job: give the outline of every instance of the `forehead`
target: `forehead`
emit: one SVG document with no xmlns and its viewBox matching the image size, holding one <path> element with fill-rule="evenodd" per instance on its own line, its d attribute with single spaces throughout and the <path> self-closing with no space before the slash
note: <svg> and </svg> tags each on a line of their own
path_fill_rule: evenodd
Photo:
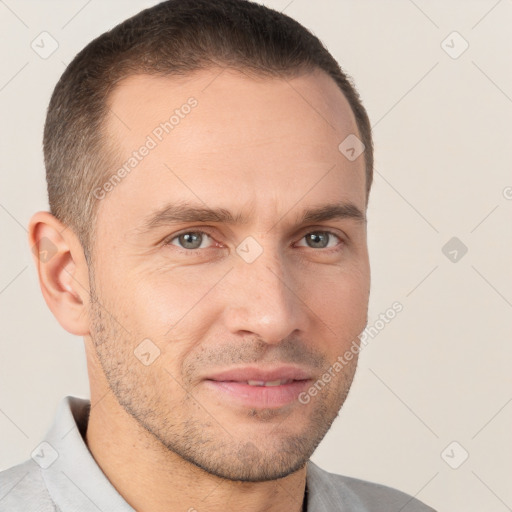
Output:
<svg viewBox="0 0 512 512">
<path fill-rule="evenodd" d="M 237 133 L 238 138 L 250 139 L 254 137 L 261 138 L 262 133 L 286 135 L 285 130 L 310 137 L 312 131 L 317 133 L 317 138 L 325 137 L 328 131 L 337 138 L 350 133 L 358 133 L 354 115 L 344 95 L 332 79 L 322 71 L 318 70 L 293 78 L 272 78 L 250 75 L 242 71 L 214 68 L 201 70 L 179 77 L 172 76 L 134 75 L 120 81 L 108 99 L 110 113 L 106 121 L 110 133 L 125 147 L 137 142 L 132 136 L 138 136 L 137 131 L 150 132 L 162 121 L 169 120 L 173 113 L 193 98 L 197 101 L 199 108 L 195 110 L 193 117 L 210 131 L 208 140 L 202 138 L 201 143 L 229 142 L 224 137 L 227 131 L 231 136 L 239 127 L 244 130 Z M 200 127 L 195 125 L 196 134 Z M 216 130 L 211 130 L 213 122 Z"/>
<path fill-rule="evenodd" d="M 123 177 L 111 188 L 101 208 L 115 211 L 120 203 L 132 205 L 129 214 L 143 216 L 149 207 L 175 200 L 193 200 L 228 208 L 256 202 L 269 213 L 279 214 L 279 208 L 288 208 L 303 195 L 316 204 L 325 198 L 327 203 L 346 198 L 363 209 L 365 200 L 364 156 L 350 162 L 338 149 L 339 144 L 349 135 L 358 133 L 354 115 L 346 99 L 333 80 L 320 70 L 292 78 L 250 77 L 239 71 L 209 68 L 180 78 L 136 75 L 123 80 L 110 96 L 106 128 L 118 156 L 115 166 L 106 174 L 107 178 L 124 167 Z"/>
</svg>

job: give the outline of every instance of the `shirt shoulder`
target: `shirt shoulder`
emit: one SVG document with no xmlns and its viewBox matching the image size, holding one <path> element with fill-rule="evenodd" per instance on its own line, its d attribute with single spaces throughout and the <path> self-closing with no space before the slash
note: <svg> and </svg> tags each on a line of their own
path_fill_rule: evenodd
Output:
<svg viewBox="0 0 512 512">
<path fill-rule="evenodd" d="M 309 461 L 308 468 L 308 483 L 311 505 L 311 510 L 321 512 L 337 511 L 342 504 L 347 512 L 371 512 L 375 511 L 384 512 L 437 512 L 414 497 L 396 489 L 383 485 L 355 478 L 328 472 Z M 310 510 L 308 501 L 308 512 Z"/>
<path fill-rule="evenodd" d="M 0 472 L 0 511 L 18 512 L 59 512 L 51 498 L 43 478 L 41 468 L 31 459 L 27 461 Z"/>
<path fill-rule="evenodd" d="M 401 491 L 384 485 L 362 480 L 349 477 L 344 477 L 340 475 L 333 475 L 339 477 L 342 483 L 354 492 L 369 510 L 378 510 L 381 512 L 436 512 L 434 509 L 408 494 Z"/>
</svg>

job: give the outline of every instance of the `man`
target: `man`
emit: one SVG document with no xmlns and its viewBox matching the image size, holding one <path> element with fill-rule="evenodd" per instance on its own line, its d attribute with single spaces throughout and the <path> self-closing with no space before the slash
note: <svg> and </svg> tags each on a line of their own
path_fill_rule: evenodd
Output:
<svg viewBox="0 0 512 512">
<path fill-rule="evenodd" d="M 433 510 L 408 495 L 380 485 L 327 473 L 308 460 L 336 418 L 350 388 L 358 356 L 342 359 L 366 326 L 370 282 L 365 215 L 372 178 L 373 159 L 370 122 L 355 90 L 319 40 L 290 18 L 246 0 L 170 0 L 138 14 L 89 44 L 69 65 L 56 87 L 50 103 L 44 135 L 44 150 L 51 212 L 35 213 L 29 226 L 42 292 L 49 307 L 66 331 L 84 337 L 90 382 L 91 401 L 68 397 L 61 404 L 54 426 L 28 462 L 1 473 L 1 509 L 31 511 L 291 511 L 424 511 Z"/>
</svg>

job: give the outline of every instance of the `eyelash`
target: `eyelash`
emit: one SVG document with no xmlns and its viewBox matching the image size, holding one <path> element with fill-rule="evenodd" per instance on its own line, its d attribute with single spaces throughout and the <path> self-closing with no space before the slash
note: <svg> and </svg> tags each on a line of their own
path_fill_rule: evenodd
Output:
<svg viewBox="0 0 512 512">
<path fill-rule="evenodd" d="M 164 246 L 173 246 L 180 251 L 189 255 L 194 255 L 201 251 L 215 248 L 212 247 L 194 249 L 187 249 L 171 243 L 174 240 L 183 235 L 192 233 L 196 234 L 207 235 L 210 239 L 214 240 L 213 236 L 205 230 L 190 230 L 190 229 L 173 235 L 162 242 Z M 309 231 L 302 236 L 300 240 L 304 239 L 308 235 L 314 233 L 322 233 L 339 239 L 340 242 L 335 246 L 330 248 L 323 248 L 317 249 L 310 247 L 305 247 L 314 250 L 320 251 L 327 253 L 335 252 L 339 251 L 341 246 L 345 245 L 345 240 L 338 234 L 332 231 L 321 229 Z"/>
</svg>

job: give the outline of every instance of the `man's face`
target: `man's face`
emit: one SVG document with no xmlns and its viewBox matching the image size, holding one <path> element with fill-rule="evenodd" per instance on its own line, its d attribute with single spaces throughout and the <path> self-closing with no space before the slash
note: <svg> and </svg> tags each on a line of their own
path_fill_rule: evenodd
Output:
<svg viewBox="0 0 512 512">
<path fill-rule="evenodd" d="M 94 273 L 92 278 L 91 337 L 86 339 L 87 351 L 95 350 L 112 391 L 124 409 L 174 453 L 213 474 L 234 480 L 261 481 L 279 478 L 301 468 L 326 433 L 343 404 L 354 375 L 356 358 L 342 368 L 307 404 L 297 400 L 300 391 L 307 391 L 348 348 L 366 326 L 370 278 L 364 216 L 366 202 L 364 156 L 350 162 L 337 148 L 349 134 L 358 134 L 354 117 L 345 98 L 332 80 L 320 71 L 289 80 L 253 78 L 234 71 L 204 70 L 182 79 L 140 76 L 123 81 L 110 98 L 111 113 L 105 126 L 118 150 L 118 165 L 109 170 L 108 178 L 127 162 L 130 170 L 95 194 L 100 198 L 94 246 Z M 187 208 L 222 209 L 223 216 L 187 217 Z M 351 205 L 347 215 L 325 215 L 329 206 Z M 287 381 L 265 387 L 248 381 Z M 310 209 L 325 214 L 303 219 Z M 241 370 L 235 375 L 220 375 L 230 370 Z M 363 221 L 353 214 L 358 210 L 363 214 Z"/>
</svg>

